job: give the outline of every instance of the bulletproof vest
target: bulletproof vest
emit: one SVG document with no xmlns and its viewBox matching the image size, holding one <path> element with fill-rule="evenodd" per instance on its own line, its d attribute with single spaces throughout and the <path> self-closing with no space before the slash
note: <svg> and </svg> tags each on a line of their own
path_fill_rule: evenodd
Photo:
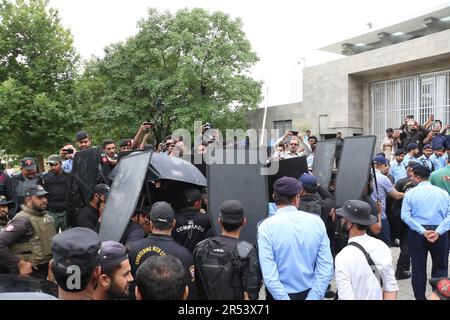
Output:
<svg viewBox="0 0 450 320">
<path fill-rule="evenodd" d="M 309 195 L 301 197 L 299 207 L 298 209 L 306 212 L 318 214 L 320 216 L 322 212 L 322 206 L 323 202 L 319 199 L 313 195 Z"/>
<path fill-rule="evenodd" d="M 210 229 L 209 220 L 205 219 L 208 221 L 208 225 L 204 225 L 202 216 L 199 212 L 194 215 L 187 216 L 186 214 L 180 213 L 175 216 L 176 220 L 176 226 L 172 232 L 172 236 L 176 242 L 180 244 L 185 247 L 192 253 L 196 246 L 199 241 L 204 239 L 206 232 Z"/>
<path fill-rule="evenodd" d="M 7 178 L 6 174 L 2 171 L 0 171 L 0 195 L 2 195 L 6 196 L 6 182 Z"/>
<path fill-rule="evenodd" d="M 64 174 L 57 176 L 53 174 L 46 174 L 43 178 L 43 185 L 46 191 L 50 193 L 47 194 L 48 204 L 48 210 L 52 212 L 62 212 L 66 210 L 66 198 L 68 190 L 68 186 L 67 182 L 68 176 Z"/>
<path fill-rule="evenodd" d="M 18 202 L 19 207 L 23 203 L 26 196 L 26 190 L 31 186 L 36 184 L 38 180 L 37 176 L 33 179 L 28 179 L 23 177 L 20 173 L 18 178 L 17 176 L 18 182 L 16 186 L 16 191 Z"/>
<path fill-rule="evenodd" d="M 42 216 L 37 215 L 33 210 L 24 207 L 23 210 L 16 214 L 15 219 L 18 217 L 26 217 L 31 224 L 33 229 L 33 236 L 26 242 L 13 244 L 10 248 L 11 252 L 27 262 L 31 262 L 34 266 L 50 262 L 52 257 L 51 246 L 52 239 L 55 234 L 54 219 L 46 213 Z"/>
<path fill-rule="evenodd" d="M 236 247 L 229 251 L 223 252 L 219 249 L 213 250 L 211 247 L 212 239 L 206 239 L 198 244 L 194 252 L 195 269 L 197 274 L 196 279 L 198 284 L 199 298 L 211 300 L 243 300 L 243 286 L 241 281 L 242 277 L 243 267 L 245 260 L 249 255 L 253 247 L 250 243 L 243 241 L 239 242 Z"/>
</svg>

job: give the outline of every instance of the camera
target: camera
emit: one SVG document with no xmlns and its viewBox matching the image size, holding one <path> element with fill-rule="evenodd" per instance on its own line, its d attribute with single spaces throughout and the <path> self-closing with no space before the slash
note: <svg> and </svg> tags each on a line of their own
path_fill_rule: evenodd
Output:
<svg viewBox="0 0 450 320">
<path fill-rule="evenodd" d="M 62 149 L 62 151 L 67 152 L 69 154 L 73 154 L 74 153 L 74 149 L 70 148 L 66 148 L 68 149 Z"/>
</svg>

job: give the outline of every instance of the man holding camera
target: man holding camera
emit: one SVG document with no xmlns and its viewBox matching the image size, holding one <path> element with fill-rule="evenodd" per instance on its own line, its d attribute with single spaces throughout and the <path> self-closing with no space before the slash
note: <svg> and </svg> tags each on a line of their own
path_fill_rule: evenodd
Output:
<svg viewBox="0 0 450 320">
<path fill-rule="evenodd" d="M 56 232 L 63 231 L 67 228 L 66 215 L 66 200 L 68 188 L 69 175 L 62 170 L 62 159 L 57 155 L 50 155 L 46 163 L 50 166 L 50 170 L 42 175 L 39 179 L 37 184 L 42 185 L 48 193 L 48 214 L 53 217 L 55 221 L 55 228 Z"/>
<path fill-rule="evenodd" d="M 299 131 L 288 130 L 282 137 L 275 142 L 274 147 L 279 145 L 280 143 L 284 143 L 290 136 L 289 147 L 290 145 L 289 151 L 285 151 L 284 155 L 284 159 L 288 159 L 290 158 L 297 157 L 306 156 L 312 152 L 312 149 L 309 143 L 305 143 L 302 135 Z M 301 143 L 302 147 L 299 149 Z"/>
<path fill-rule="evenodd" d="M 60 150 L 59 155 L 62 161 L 62 169 L 64 173 L 70 174 L 72 170 L 73 164 L 73 158 L 76 152 L 76 150 L 72 143 L 66 143 Z"/>
<path fill-rule="evenodd" d="M 423 146 L 427 141 L 423 142 L 427 138 L 429 131 L 426 129 L 433 123 L 434 119 L 433 115 L 430 116 L 427 121 L 423 126 L 419 125 L 417 121 L 415 121 L 413 115 L 408 115 L 405 119 L 403 124 L 400 129 L 402 130 L 400 137 L 403 142 L 403 146 L 407 146 L 412 143 L 414 143 L 418 145 L 420 151 L 422 150 Z"/>
</svg>

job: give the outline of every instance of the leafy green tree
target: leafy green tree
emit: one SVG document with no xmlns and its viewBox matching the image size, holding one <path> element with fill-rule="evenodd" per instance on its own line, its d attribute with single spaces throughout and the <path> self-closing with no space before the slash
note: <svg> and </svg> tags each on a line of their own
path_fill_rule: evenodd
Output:
<svg viewBox="0 0 450 320">
<path fill-rule="evenodd" d="M 138 23 L 139 32 L 124 42 L 105 47 L 105 58 L 92 60 L 85 70 L 90 76 L 84 76 L 80 81 L 91 82 L 84 88 L 93 88 L 94 94 L 85 102 L 81 102 L 84 109 L 89 108 L 94 95 L 95 105 L 89 125 L 95 136 L 122 138 L 132 136 L 140 122 L 148 119 L 163 127 L 157 129 L 161 134 L 158 139 L 169 133 L 175 128 L 183 128 L 193 131 L 194 120 L 213 123 L 217 128 L 245 128 L 245 113 L 257 107 L 261 99 L 261 83 L 254 80 L 249 76 L 249 70 L 258 60 L 243 32 L 241 19 L 232 19 L 226 14 L 219 12 L 210 13 L 202 9 L 182 10 L 174 14 L 168 12 L 160 13 L 154 9 L 149 9 L 147 17 Z M 161 111 L 156 108 L 156 100 L 160 97 L 164 100 L 165 106 Z M 92 78 L 97 79 L 101 85 L 92 86 Z"/>
<path fill-rule="evenodd" d="M 10 154 L 37 156 L 42 163 L 42 155 L 57 152 L 62 143 L 71 139 L 76 128 L 82 123 L 82 118 L 76 113 L 73 91 L 78 56 L 73 46 L 73 39 L 69 31 L 62 26 L 56 10 L 48 8 L 48 0 L 18 0 L 14 1 L 0 0 L 0 111 L 0 140 L 3 148 Z"/>
</svg>

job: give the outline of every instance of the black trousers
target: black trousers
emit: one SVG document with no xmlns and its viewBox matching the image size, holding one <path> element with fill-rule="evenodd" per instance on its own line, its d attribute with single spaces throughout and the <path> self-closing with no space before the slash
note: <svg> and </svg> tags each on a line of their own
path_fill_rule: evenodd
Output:
<svg viewBox="0 0 450 320">
<path fill-rule="evenodd" d="M 410 257 L 408 247 L 408 235 L 409 229 L 407 225 L 403 222 L 402 221 L 402 225 L 400 225 L 399 233 L 400 239 L 400 252 L 399 257 L 397 261 L 397 270 L 401 269 L 405 271 L 410 270 Z"/>
<path fill-rule="evenodd" d="M 427 269 L 427 257 L 429 251 L 432 261 L 432 270 L 431 277 L 447 277 L 448 273 L 448 237 L 447 233 L 440 236 L 438 241 L 432 244 L 428 242 L 424 236 L 414 231 L 410 230 L 408 236 L 409 254 L 410 252 L 412 267 L 412 273 L 411 280 L 415 298 L 418 300 L 426 300 L 425 294 L 427 279 L 426 273 Z"/>
</svg>

